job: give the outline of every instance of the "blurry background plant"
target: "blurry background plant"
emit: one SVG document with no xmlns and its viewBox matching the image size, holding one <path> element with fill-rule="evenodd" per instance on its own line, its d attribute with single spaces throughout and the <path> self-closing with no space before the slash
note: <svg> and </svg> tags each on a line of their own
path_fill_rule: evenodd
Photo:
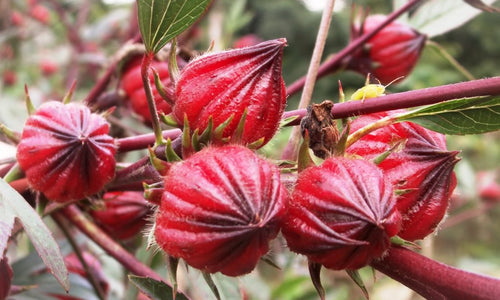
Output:
<svg viewBox="0 0 500 300">
<path fill-rule="evenodd" d="M 128 41 L 139 36 L 133 1 L 68 1 L 46 0 L 12 1 L 0 0 L 0 122 L 20 132 L 27 117 L 24 100 L 24 83 L 28 84 L 35 107 L 50 99 L 61 99 L 73 81 L 78 79 L 74 99 L 84 99 L 111 63 L 123 53 L 117 52 Z M 447 218 L 437 236 L 430 236 L 422 242 L 425 255 L 460 268 L 500 277 L 500 210 L 498 190 L 500 158 L 500 132 L 490 134 L 448 137 L 448 150 L 460 149 L 462 161 L 455 167 L 458 183 Z M 241 37 L 247 37 L 246 43 L 285 37 L 288 42 L 283 61 L 283 76 L 287 86 L 306 73 L 321 15 L 313 6 L 323 2 L 318 0 L 216 0 L 206 16 L 184 35 L 187 56 L 196 54 L 187 50 L 205 51 L 214 40 L 214 49 L 237 47 Z M 425 47 L 414 71 L 399 84 L 387 88 L 391 92 L 409 90 L 467 80 L 463 72 L 459 72 L 442 54 L 443 48 L 475 78 L 498 75 L 500 56 L 500 29 L 500 16 L 496 13 L 482 13 L 460 1 L 447 1 L 438 4 L 452 19 L 442 18 L 433 23 L 425 22 L 425 13 L 413 11 L 413 15 L 400 18 L 401 22 L 408 22 L 436 43 Z M 242 278 L 233 279 L 219 275 L 213 277 L 226 299 L 233 299 L 243 291 L 250 299 L 316 299 L 317 295 L 310 281 L 303 258 L 282 252 L 280 245 L 271 245 L 277 248 L 271 252 L 273 260 L 283 269 L 279 270 L 261 263 L 257 270 Z M 14 299 L 31 296 L 41 299 L 60 287 L 52 276 L 45 271 L 43 264 L 26 238 L 21 238 L 16 246 L 8 250 L 8 257 L 14 273 L 11 291 L 25 285 L 39 285 Z M 108 299 L 136 299 L 135 288 L 128 283 L 121 266 L 80 233 L 75 235 L 75 242 L 99 260 L 109 285 Z M 325 48 L 325 58 L 344 48 L 349 40 L 351 2 L 338 0 Z M 315 102 L 337 98 L 339 78 L 347 96 L 364 84 L 365 77 L 349 71 L 329 75 L 317 82 L 313 97 Z M 408 299 L 419 299 L 402 285 L 387 278 L 378 279 L 374 284 L 369 268 L 360 270 L 374 299 Z M 363 295 L 344 273 L 324 270 L 328 299 L 359 299 Z M 150 128 L 139 120 L 122 104 L 109 119 L 113 124 L 114 136 L 127 133 L 150 133 Z M 150 265 L 161 274 L 165 273 L 163 257 L 146 250 L 146 239 L 139 236 L 124 245 L 142 261 Z M 70 274 L 71 295 L 83 299 L 98 299 L 89 282 L 80 273 Z M 406 1 L 366 0 L 353 2 L 369 8 L 372 14 L 387 14 Z M 271 157 L 278 157 L 287 141 L 289 128 L 283 130 L 261 151 Z M 111 92 L 100 98 L 98 103 L 119 104 L 123 99 L 117 70 L 111 82 Z M 199 287 L 195 295 L 208 295 L 207 291 L 198 272 L 180 273 L 179 284 L 187 282 Z M 0 166 L 11 161 L 13 149 L 1 134 Z M 64 253 L 72 252 L 63 237 L 63 233 L 53 229 Z M 459 28 L 445 33 L 443 22 L 458 26 L 468 17 L 472 18 Z M 288 101 L 288 109 L 297 108 L 298 96 L 293 94 Z M 121 154 L 131 161 L 142 156 L 144 152 Z M 496 1 L 483 1 L 491 5 Z"/>
</svg>

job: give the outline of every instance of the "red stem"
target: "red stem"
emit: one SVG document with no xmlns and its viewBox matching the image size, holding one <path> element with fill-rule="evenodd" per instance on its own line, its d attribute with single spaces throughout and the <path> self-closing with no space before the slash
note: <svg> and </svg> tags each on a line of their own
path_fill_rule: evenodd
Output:
<svg viewBox="0 0 500 300">
<path fill-rule="evenodd" d="M 398 247 L 394 247 L 389 250 L 389 254 L 382 259 L 371 264 L 376 269 L 412 289 L 428 300 L 454 299 L 469 300 L 497 300 L 500 294 L 500 279 L 464 271 L 435 261 L 410 250 Z"/>
<path fill-rule="evenodd" d="M 126 152 L 136 150 L 144 149 L 149 146 L 153 146 L 155 142 L 155 135 L 152 133 L 148 134 L 138 135 L 135 136 L 117 139 L 116 142 L 119 152 Z M 165 130 L 162 132 L 165 139 L 170 139 L 172 140 L 176 138 L 181 135 L 182 131 L 179 129 L 174 129 L 170 130 Z"/>
<path fill-rule="evenodd" d="M 474 97 L 490 95 L 500 95 L 500 76 L 490 78 L 452 84 L 410 91 L 392 94 L 370 99 L 366 101 L 351 101 L 335 104 L 332 110 L 332 116 L 337 119 L 353 116 L 378 112 L 427 105 L 449 100 L 467 97 Z M 293 116 L 298 116 L 298 118 L 289 125 L 297 125 L 306 113 L 305 109 L 285 112 L 282 118 L 287 118 Z"/>
<path fill-rule="evenodd" d="M 360 47 L 381 30 L 390 23 L 417 4 L 423 0 L 413 0 L 408 2 L 400 8 L 389 15 L 385 21 L 380 24 L 373 30 L 364 34 L 352 41 L 342 50 L 330 59 L 326 61 L 319 67 L 317 75 L 318 79 L 330 73 L 334 72 L 340 68 L 343 60 Z M 287 87 L 287 96 L 293 95 L 303 88 L 306 80 L 306 76 L 300 78 Z"/>
</svg>

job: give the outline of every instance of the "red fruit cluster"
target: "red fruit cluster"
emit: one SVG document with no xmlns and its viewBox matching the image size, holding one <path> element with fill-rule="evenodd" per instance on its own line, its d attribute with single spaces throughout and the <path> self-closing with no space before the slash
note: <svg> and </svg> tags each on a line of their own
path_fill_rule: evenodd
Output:
<svg viewBox="0 0 500 300">
<path fill-rule="evenodd" d="M 268 142 L 278 129 L 280 119 L 286 105 L 286 94 L 285 87 L 281 74 L 281 70 L 283 50 L 286 44 L 286 39 L 275 39 L 250 47 L 226 51 L 202 56 L 188 63 L 181 73 L 175 92 L 176 100 L 173 110 L 173 116 L 179 124 L 183 124 L 186 117 L 192 130 L 199 129 L 200 133 L 206 129 L 210 118 L 212 118 L 214 127 L 221 125 L 231 117 L 234 117 L 223 132 L 223 137 L 231 137 L 235 132 L 239 122 L 246 110 L 247 114 L 241 141 L 245 145 L 264 138 L 264 144 Z"/>
<path fill-rule="evenodd" d="M 379 165 L 386 176 L 394 186 L 397 197 L 397 207 L 403 217 L 402 229 L 398 235 L 405 239 L 410 240 L 422 239 L 433 231 L 443 218 L 447 209 L 452 192 L 456 185 L 456 179 L 453 171 L 454 165 L 458 162 L 457 151 L 447 151 L 445 136 L 410 122 L 400 122 L 377 130 L 365 136 L 348 148 L 346 152 L 361 156 L 367 159 L 373 159 L 385 153 L 395 147 L 390 153 Z M 353 122 L 351 128 L 353 133 L 366 125 L 388 115 L 387 112 L 362 116 Z"/>
<path fill-rule="evenodd" d="M 365 75 L 369 73 L 379 80 L 383 84 L 387 84 L 398 78 L 407 76 L 412 70 L 417 63 L 426 40 L 426 36 L 422 34 L 405 24 L 395 21 L 386 26 L 368 41 L 366 47 L 355 53 L 351 59 L 348 68 L 359 72 Z M 356 38 L 364 33 L 369 32 L 385 21 L 387 17 L 383 15 L 373 15 L 366 18 L 362 27 L 353 27 L 353 38 Z"/>
<path fill-rule="evenodd" d="M 131 103 L 132 108 L 135 113 L 143 118 L 147 123 L 151 123 L 152 120 L 148 105 L 141 74 L 141 58 L 133 59 L 126 67 L 121 80 L 121 87 L 125 92 Z M 154 99 L 158 113 L 169 114 L 172 110 L 170 106 L 160 95 L 155 87 L 153 74 L 150 74 L 150 83 L 151 81 Z M 168 66 L 166 62 L 155 61 L 153 61 L 151 66 L 157 71 L 164 87 L 173 88 L 170 80 Z"/>
<path fill-rule="evenodd" d="M 295 252 L 306 255 L 310 260 L 335 270 L 346 269 L 358 269 L 368 264 L 374 259 L 381 257 L 390 245 L 390 238 L 398 233 L 401 219 L 396 207 L 396 202 L 393 194 L 392 185 L 385 178 L 381 170 L 371 162 L 359 159 L 355 160 L 339 157 L 334 157 L 326 160 L 322 165 L 309 168 L 300 173 L 290 203 L 288 213 L 282 231 L 290 249 Z"/>
<path fill-rule="evenodd" d="M 98 192 L 114 177 L 116 148 L 112 137 L 108 135 L 109 125 L 102 116 L 91 113 L 88 107 L 76 103 L 65 104 L 54 101 L 43 103 L 36 112 L 27 119 L 17 151 L 17 159 L 21 168 L 25 172 L 28 182 L 32 188 L 43 193 L 50 200 L 60 202 L 80 199 Z"/>
<path fill-rule="evenodd" d="M 253 270 L 261 256 L 268 252 L 268 242 L 275 237 L 279 231 L 285 211 L 287 192 L 280 182 L 280 173 L 277 167 L 263 159 L 247 148 L 235 144 L 219 147 L 208 147 L 196 153 L 184 161 L 173 165 L 166 176 L 164 183 L 165 188 L 157 216 L 154 235 L 158 244 L 171 256 L 184 259 L 189 265 L 209 273 L 219 272 L 231 276 L 243 275 Z"/>
<path fill-rule="evenodd" d="M 126 191 L 122 192 L 108 192 L 104 194 L 102 198 L 104 201 L 104 208 L 90 211 L 90 213 L 93 218 L 107 233 L 116 238 L 121 240 L 125 240 L 133 237 L 143 230 L 151 210 L 147 202 L 144 198 L 142 192 L 130 191 Z"/>
</svg>

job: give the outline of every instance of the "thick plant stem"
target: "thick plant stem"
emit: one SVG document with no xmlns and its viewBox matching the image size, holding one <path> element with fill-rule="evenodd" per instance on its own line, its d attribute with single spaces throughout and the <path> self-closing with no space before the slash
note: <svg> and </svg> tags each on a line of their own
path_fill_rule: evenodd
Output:
<svg viewBox="0 0 500 300">
<path fill-rule="evenodd" d="M 470 300 L 496 300 L 500 294 L 500 279 L 468 272 L 440 263 L 410 250 L 399 247 L 394 247 L 389 250 L 388 255 L 382 259 L 372 263 L 372 267 L 396 280 L 417 292 L 422 296 L 429 300 L 453 299 Z"/>
<path fill-rule="evenodd" d="M 163 140 L 162 131 L 160 125 L 159 119 L 150 81 L 151 64 L 154 56 L 153 52 L 145 53 L 142 63 L 141 70 L 141 74 L 147 100 L 150 114 L 152 119 L 152 124 L 153 130 L 155 137 L 155 147 L 164 144 Z"/>
<path fill-rule="evenodd" d="M 153 146 L 155 142 L 155 138 L 154 134 L 145 134 L 141 135 L 138 135 L 130 137 L 122 138 L 115 140 L 118 147 L 118 152 L 125 152 L 143 149 L 145 149 L 149 146 Z M 182 131 L 179 129 L 173 129 L 169 130 L 165 130 L 162 132 L 163 138 L 173 140 L 181 135 Z"/>
<path fill-rule="evenodd" d="M 423 0 L 413 0 L 408 2 L 400 8 L 389 15 L 385 21 L 380 24 L 373 30 L 364 34 L 358 38 L 352 41 L 342 50 L 330 59 L 321 64 L 318 70 L 317 77 L 320 78 L 328 74 L 336 71 L 342 67 L 342 62 L 353 52 L 360 47 L 382 29 L 402 14 L 407 11 Z M 287 87 L 287 95 L 289 96 L 293 95 L 302 89 L 306 81 L 306 76 L 300 78 Z"/>
<path fill-rule="evenodd" d="M 495 77 L 470 81 L 404 92 L 392 94 L 370 99 L 366 101 L 351 101 L 335 104 L 332 110 L 332 116 L 337 119 L 372 113 L 419 106 L 433 104 L 449 100 L 467 97 L 474 97 L 491 95 L 492 96 L 500 95 L 500 76 Z M 299 117 L 287 125 L 291 126 L 299 124 L 301 119 L 306 115 L 306 109 L 284 112 L 283 119 L 295 116 Z"/>
<path fill-rule="evenodd" d="M 335 0 L 329 0 L 325 8 L 324 8 L 314 48 L 309 67 L 305 80 L 305 85 L 303 90 L 298 108 L 301 109 L 305 108 L 310 104 L 319 67 L 331 21 Z M 290 136 L 290 138 L 282 157 L 284 159 L 294 160 L 296 158 L 298 151 L 298 147 L 300 139 L 300 128 L 294 127 Z"/>
</svg>

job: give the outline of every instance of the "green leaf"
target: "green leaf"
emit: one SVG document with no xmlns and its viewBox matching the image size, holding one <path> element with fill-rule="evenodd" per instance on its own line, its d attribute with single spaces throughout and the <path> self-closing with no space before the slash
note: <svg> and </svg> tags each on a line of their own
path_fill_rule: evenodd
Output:
<svg viewBox="0 0 500 300">
<path fill-rule="evenodd" d="M 181 33 L 191 25 L 204 13 L 211 1 L 212 0 L 137 0 L 138 8 L 138 20 L 140 29 L 144 43 L 148 52 L 157 52 L 169 41 Z"/>
<path fill-rule="evenodd" d="M 0 215 L 7 224 L 12 220 L 12 215 L 18 218 L 22 224 L 33 245 L 37 251 L 47 268 L 54 276 L 65 290 L 68 291 L 70 287 L 68 276 L 68 271 L 64 262 L 60 248 L 54 239 L 50 231 L 40 217 L 30 205 L 26 202 L 24 198 L 7 183 L 2 179 L 0 179 Z M 3 241 L 4 236 L 2 234 L 1 238 Z M 1 240 L 0 245 L 3 243 Z"/>
<path fill-rule="evenodd" d="M 132 275 L 129 275 L 129 278 L 133 284 L 137 286 L 138 289 L 149 297 L 154 300 L 170 300 L 174 299 L 172 287 L 171 287 L 164 282 L 155 280 L 151 278 Z M 175 297 L 176 300 L 186 300 L 190 299 L 183 294 L 177 293 Z"/>
<path fill-rule="evenodd" d="M 431 130 L 445 134 L 458 135 L 477 134 L 500 130 L 500 96 L 488 97 L 466 98 L 448 101 L 424 107 L 404 113 L 397 117 L 397 121 L 409 121 L 417 123 Z"/>
<path fill-rule="evenodd" d="M 430 0 L 420 6 L 412 16 L 410 20 L 410 25 L 422 33 L 426 34 L 431 38 L 447 32 L 459 27 L 472 19 L 481 13 L 482 11 L 475 8 L 463 1 L 457 0 Z M 484 0 L 483 2 L 488 5 L 497 1 L 495 0 Z"/>
</svg>

